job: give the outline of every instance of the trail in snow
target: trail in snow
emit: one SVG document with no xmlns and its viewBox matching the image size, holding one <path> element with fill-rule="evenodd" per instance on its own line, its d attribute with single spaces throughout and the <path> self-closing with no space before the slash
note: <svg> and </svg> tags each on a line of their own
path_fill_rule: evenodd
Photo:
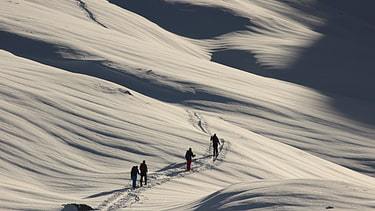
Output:
<svg viewBox="0 0 375 211">
<path fill-rule="evenodd" d="M 190 174 L 212 169 L 224 160 L 226 154 L 230 146 L 229 142 L 221 138 L 221 144 L 219 148 L 219 156 L 213 160 L 210 150 L 211 146 L 207 149 L 206 153 L 202 156 L 193 160 L 192 165 L 192 169 L 190 172 L 185 170 L 186 162 L 174 163 L 158 171 L 148 174 L 148 185 L 143 186 L 133 190 L 131 187 L 130 181 L 129 179 L 128 187 L 126 187 L 113 193 L 110 197 L 97 207 L 98 210 L 103 210 L 112 211 L 131 206 L 133 204 L 140 202 L 146 201 L 148 199 L 142 193 L 152 188 L 170 181 L 175 179 L 184 177 Z"/>
<path fill-rule="evenodd" d="M 107 27 L 96 19 L 94 15 L 88 8 L 86 4 L 83 0 L 76 0 L 79 4 L 80 8 L 87 14 L 89 18 L 98 24 L 105 28 L 107 28 Z"/>
<path fill-rule="evenodd" d="M 209 129 L 208 124 L 201 115 L 200 116 L 197 112 L 189 111 L 191 110 L 186 110 L 189 116 L 189 122 L 195 127 L 199 130 L 207 134 L 212 135 Z"/>
<path fill-rule="evenodd" d="M 216 166 L 222 161 L 223 161 L 230 146 L 230 142 L 220 138 L 221 144 L 219 147 L 219 155 L 216 159 L 212 157 L 212 142 L 206 150 L 205 154 L 193 160 L 192 165 L 192 171 L 186 171 L 186 162 L 173 163 L 169 165 L 164 168 L 152 173 L 147 174 L 148 184 L 144 186 L 133 190 L 131 187 L 131 181 L 129 180 L 127 187 L 116 191 L 107 199 L 96 208 L 99 210 L 104 210 L 111 211 L 116 210 L 130 206 L 133 204 L 147 200 L 147 198 L 142 193 L 156 186 L 161 185 L 165 183 L 175 179 L 184 177 L 190 174 L 212 169 Z M 210 134 L 208 124 L 198 113 L 187 110 L 189 117 L 189 121 L 198 129 L 205 133 Z M 101 194 L 96 194 L 94 197 Z"/>
</svg>

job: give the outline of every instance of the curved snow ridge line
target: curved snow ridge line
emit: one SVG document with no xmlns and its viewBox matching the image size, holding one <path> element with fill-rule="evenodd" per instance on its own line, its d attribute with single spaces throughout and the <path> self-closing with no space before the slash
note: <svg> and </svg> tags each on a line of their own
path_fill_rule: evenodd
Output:
<svg viewBox="0 0 375 211">
<path fill-rule="evenodd" d="M 112 211 L 127 207 L 132 205 L 132 204 L 141 202 L 148 199 L 140 194 L 156 186 L 158 186 L 175 179 L 184 177 L 193 173 L 197 173 L 203 171 L 212 169 L 219 164 L 219 162 L 223 161 L 230 147 L 230 142 L 220 138 L 221 144 L 219 150 L 219 156 L 213 160 L 210 152 L 211 144 L 206 153 L 201 157 L 193 160 L 192 165 L 192 170 L 187 172 L 185 168 L 186 162 L 178 163 L 174 163 L 170 165 L 165 168 L 153 173 L 148 174 L 148 179 L 149 185 L 132 190 L 131 187 L 125 188 L 120 191 L 122 192 L 116 192 L 96 208 L 99 210 L 103 210 Z M 130 181 L 128 185 L 130 186 Z"/>
<path fill-rule="evenodd" d="M 88 9 L 86 3 L 82 0 L 76 0 L 79 4 L 80 8 L 86 12 L 89 18 L 98 24 L 105 28 L 107 28 L 104 24 L 100 23 L 95 17 L 93 13 Z"/>
</svg>

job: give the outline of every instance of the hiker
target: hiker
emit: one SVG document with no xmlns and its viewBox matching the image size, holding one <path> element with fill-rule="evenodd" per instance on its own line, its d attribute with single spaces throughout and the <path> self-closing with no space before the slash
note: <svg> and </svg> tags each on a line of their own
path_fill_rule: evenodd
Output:
<svg viewBox="0 0 375 211">
<path fill-rule="evenodd" d="M 190 171 L 191 166 L 192 158 L 196 156 L 192 151 L 192 150 L 190 147 L 189 150 L 186 151 L 185 157 L 187 162 L 187 166 L 186 170 L 189 171 Z"/>
<path fill-rule="evenodd" d="M 212 137 L 211 135 L 210 141 L 214 142 L 213 143 L 213 155 L 214 157 L 218 157 L 218 145 L 220 145 L 220 143 L 219 139 L 215 133 Z"/>
<path fill-rule="evenodd" d="M 139 173 L 138 166 L 133 166 L 131 170 L 132 187 L 134 189 L 136 188 L 136 184 L 137 176 Z"/>
<path fill-rule="evenodd" d="M 140 185 L 142 188 L 143 181 L 143 177 L 144 179 L 144 184 L 147 185 L 147 173 L 148 171 L 147 166 L 145 162 L 145 160 L 143 160 L 143 161 L 140 165 Z"/>
</svg>

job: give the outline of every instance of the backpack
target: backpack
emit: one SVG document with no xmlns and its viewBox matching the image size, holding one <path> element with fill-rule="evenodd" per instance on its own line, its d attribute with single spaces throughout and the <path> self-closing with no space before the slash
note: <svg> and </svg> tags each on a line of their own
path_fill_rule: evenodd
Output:
<svg viewBox="0 0 375 211">
<path fill-rule="evenodd" d="M 140 171 L 143 172 L 147 172 L 147 165 L 145 163 L 141 163 L 140 167 Z"/>
</svg>

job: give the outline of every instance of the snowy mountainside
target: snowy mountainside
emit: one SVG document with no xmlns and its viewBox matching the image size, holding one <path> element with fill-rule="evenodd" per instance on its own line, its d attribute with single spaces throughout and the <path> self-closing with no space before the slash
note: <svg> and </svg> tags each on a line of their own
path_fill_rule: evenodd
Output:
<svg viewBox="0 0 375 211">
<path fill-rule="evenodd" d="M 194 140 L 202 140 L 206 137 L 198 132 L 189 122 L 189 114 L 184 110 L 143 97 L 136 93 L 110 83 L 81 75 L 69 73 L 36 63 L 15 58 L 2 52 L 2 56 L 7 62 L 7 71 L 2 71 L 6 89 L 2 93 L 3 145 L 2 149 L 3 155 L 2 166 L 9 166 L 11 171 L 2 176 L 4 181 L 10 185 L 19 183 L 14 175 L 25 175 L 23 180 L 27 178 L 38 181 L 33 185 L 41 184 L 52 188 L 41 197 L 48 197 L 49 192 L 61 192 L 70 191 L 68 187 L 74 188 L 74 190 L 83 193 L 89 189 L 114 183 L 121 186 L 123 179 L 116 182 L 114 178 L 123 178 L 126 174 L 124 168 L 142 159 L 151 160 L 156 163 L 150 169 L 160 169 L 169 161 L 179 157 L 178 151 L 183 152 L 186 147 L 180 143 L 188 142 L 192 147 L 197 146 Z M 96 180 L 98 176 L 103 178 L 102 182 Z M 184 131 L 184 136 L 179 135 L 179 131 Z M 41 205 L 28 205 L 22 209 L 29 207 Z M 11 187 L 7 187 L 8 191 L 13 192 Z M 76 200 L 75 196 L 69 200 Z M 23 64 L 20 68 L 17 64 Z"/>
<path fill-rule="evenodd" d="M 90 1 L 29 1 L 12 0 L 1 2 L 0 28 L 1 88 L 0 96 L 1 128 L 1 183 L 0 208 L 20 210 L 61 210 L 61 204 L 72 202 L 88 204 L 101 210 L 123 210 L 130 209 L 149 210 L 157 207 L 162 210 L 249 209 L 279 208 L 292 210 L 333 208 L 370 210 L 375 207 L 372 197 L 375 191 L 373 152 L 374 148 L 373 103 L 345 97 L 339 94 L 327 95 L 313 89 L 283 81 L 259 76 L 212 61 L 216 53 L 212 49 L 232 48 L 243 51 L 252 50 L 256 53 L 256 61 L 268 65 L 284 65 L 300 55 L 298 49 L 309 46 L 322 36 L 314 27 L 324 22 L 322 17 L 306 14 L 316 10 L 316 1 L 170 1 L 166 4 L 179 11 L 180 2 L 195 9 L 201 17 L 216 14 L 240 25 L 249 20 L 251 26 L 247 32 L 227 27 L 231 30 L 204 39 L 179 34 L 148 17 L 104 0 Z M 148 161 L 150 184 L 133 192 L 129 191 L 129 169 L 143 160 Z M 216 132 L 222 140 L 220 157 L 214 163 L 210 156 L 209 136 Z M 197 155 L 193 163 L 193 172 L 184 172 L 184 152 L 191 146 Z M 207 32 L 221 30 L 220 25 L 206 26 Z M 347 112 L 337 109 L 334 102 L 340 102 Z M 303 5 L 303 9 L 297 11 L 296 6 Z M 350 191 L 349 195 L 338 193 Z M 259 31 L 252 33 L 257 26 Z"/>
<path fill-rule="evenodd" d="M 374 56 L 373 52 L 375 45 L 373 40 L 375 29 L 372 12 L 365 8 L 371 8 L 375 6 L 373 1 L 365 0 L 358 4 L 351 1 L 322 0 L 256 1 L 223 1 L 205 0 L 201 1 L 179 0 L 110 0 L 115 4 L 139 14 L 147 18 L 174 33 L 193 38 L 206 38 L 201 45 L 206 46 L 212 54 L 212 61 L 220 63 L 260 75 L 288 81 L 317 89 L 331 95 L 337 94 L 355 98 L 359 98 L 373 101 L 375 96 L 369 91 L 375 88 L 372 82 L 375 73 L 371 68 L 374 64 Z M 157 11 L 163 11 L 161 16 Z M 355 113 L 350 114 L 355 117 Z"/>
</svg>

